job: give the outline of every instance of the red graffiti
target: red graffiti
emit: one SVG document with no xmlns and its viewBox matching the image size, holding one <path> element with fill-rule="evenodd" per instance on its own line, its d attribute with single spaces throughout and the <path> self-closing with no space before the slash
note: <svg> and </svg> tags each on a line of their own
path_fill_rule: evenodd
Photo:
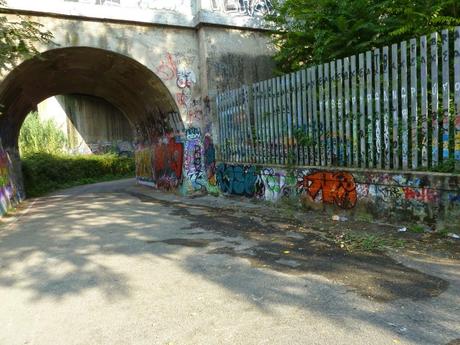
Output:
<svg viewBox="0 0 460 345">
<path fill-rule="evenodd" d="M 298 187 L 304 190 L 314 200 L 322 193 L 322 201 L 325 203 L 333 204 L 346 209 L 353 208 L 357 202 L 357 196 L 356 187 L 353 176 L 349 173 L 343 172 L 332 173 L 334 172 L 318 172 L 303 177 L 303 180 L 299 182 Z"/>
<path fill-rule="evenodd" d="M 438 200 L 438 195 L 436 191 L 431 189 L 425 188 L 420 189 L 408 187 L 404 187 L 406 188 L 403 188 L 405 196 L 405 199 L 409 200 L 413 200 L 425 202 L 427 203 L 432 202 L 437 202 Z"/>
<path fill-rule="evenodd" d="M 182 175 L 183 155 L 183 147 L 181 143 L 177 143 L 173 137 L 170 137 L 166 143 L 164 142 L 154 145 L 154 158 L 152 163 L 154 176 L 154 181 L 160 182 L 159 185 L 164 185 L 169 183 L 171 186 L 165 189 L 176 187 L 180 181 Z"/>
</svg>

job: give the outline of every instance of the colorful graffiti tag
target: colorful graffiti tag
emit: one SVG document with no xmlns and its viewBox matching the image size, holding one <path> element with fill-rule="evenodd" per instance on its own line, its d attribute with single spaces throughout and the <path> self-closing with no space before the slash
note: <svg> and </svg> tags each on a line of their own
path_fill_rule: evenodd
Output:
<svg viewBox="0 0 460 345">
<path fill-rule="evenodd" d="M 152 167 L 154 180 L 157 184 L 157 188 L 165 190 L 170 190 L 176 188 L 180 183 L 182 175 L 183 155 L 184 152 L 182 143 L 177 143 L 174 137 L 168 137 L 168 136 L 161 139 L 159 143 L 155 144 L 153 148 Z"/>
<path fill-rule="evenodd" d="M 286 174 L 284 170 L 276 171 L 272 168 L 263 168 L 258 175 L 255 188 L 256 190 L 256 197 L 259 199 L 271 201 L 276 201 L 283 197 L 288 197 L 295 193 L 296 177 L 291 174 Z"/>
<path fill-rule="evenodd" d="M 350 173 L 344 172 L 315 172 L 315 173 L 304 175 L 298 184 L 299 191 L 307 193 L 314 200 L 318 199 L 325 203 L 333 204 L 346 209 L 353 208 L 357 202 L 357 196 L 356 185 L 353 177 Z"/>
<path fill-rule="evenodd" d="M 204 162 L 207 178 L 209 182 L 212 186 L 217 184 L 215 176 L 216 172 L 215 148 L 213 143 L 212 138 L 209 134 L 207 134 L 204 139 Z"/>
<path fill-rule="evenodd" d="M 269 13 L 273 13 L 273 6 L 271 0 L 255 0 L 251 1 L 247 0 L 212 0 L 211 2 L 213 11 L 218 11 L 226 13 L 234 13 L 239 15 L 252 16 L 250 17 L 262 16 Z"/>
<path fill-rule="evenodd" d="M 199 128 L 190 128 L 186 130 L 185 158 L 184 169 L 187 178 L 185 188 L 190 191 L 194 192 L 199 191 L 206 191 L 207 182 L 205 176 L 203 161 L 203 145 L 201 139 L 201 132 Z"/>
<path fill-rule="evenodd" d="M 136 175 L 139 183 L 152 186 L 164 190 L 170 190 L 176 188 L 180 183 L 182 175 L 183 157 L 184 150 L 182 144 L 177 142 L 175 138 L 171 135 L 167 135 L 157 140 L 159 141 L 155 144 L 138 148 L 135 154 L 136 164 Z"/>
<path fill-rule="evenodd" d="M 254 166 L 234 166 L 222 164 L 218 164 L 216 174 L 217 182 L 220 189 L 223 193 L 230 194 L 240 195 L 250 197 L 254 196 L 255 192 L 255 185 L 257 178 L 256 170 Z"/>
<path fill-rule="evenodd" d="M 136 176 L 139 183 L 143 184 L 152 185 L 154 181 L 153 179 L 152 166 L 152 151 L 151 147 L 138 147 L 135 153 L 136 172 Z"/>
<path fill-rule="evenodd" d="M 458 193 L 453 190 L 444 191 L 433 186 L 444 185 L 438 176 L 436 182 L 422 174 L 398 174 L 371 172 L 363 172 L 323 171 L 319 169 L 300 169 L 289 170 L 251 165 L 236 165 L 224 163 L 216 163 L 215 150 L 211 135 L 208 133 L 203 137 L 199 128 L 189 128 L 185 133 L 184 163 L 182 191 L 191 192 L 199 191 L 217 194 L 245 196 L 274 202 L 284 198 L 298 199 L 299 204 L 306 204 L 311 207 L 312 203 L 332 205 L 344 209 L 353 209 L 357 204 L 359 199 L 368 210 L 375 210 L 379 214 L 392 215 L 397 211 L 424 219 L 435 220 L 440 211 L 457 208 L 459 200 Z M 172 161 L 169 172 L 179 173 L 180 161 Z M 181 152 L 176 150 L 174 154 L 165 147 L 162 152 L 164 160 Z M 455 180 L 450 179 L 448 185 L 455 185 Z M 171 140 L 168 144 L 173 145 Z M 157 178 L 157 174 L 152 175 Z"/>
<path fill-rule="evenodd" d="M 437 202 L 439 197 L 437 191 L 433 189 L 425 188 L 418 188 L 404 187 L 403 190 L 404 192 L 404 196 L 406 200 L 415 200 L 424 202 L 429 203 Z"/>
<path fill-rule="evenodd" d="M 195 56 L 192 54 L 176 53 L 174 54 L 167 52 L 156 68 L 156 72 L 160 78 L 166 81 L 174 80 L 178 91 L 175 96 L 177 104 L 184 109 L 188 117 L 189 124 L 190 123 L 201 120 L 203 115 L 201 98 L 194 99 L 192 96 L 192 89 L 197 81 L 196 73 L 189 67 L 195 62 Z"/>
<path fill-rule="evenodd" d="M 0 216 L 5 214 L 15 203 L 21 201 L 22 197 L 22 193 L 16 188 L 12 174 L 12 166 L 10 158 L 6 150 L 4 150 L 0 140 Z"/>
</svg>

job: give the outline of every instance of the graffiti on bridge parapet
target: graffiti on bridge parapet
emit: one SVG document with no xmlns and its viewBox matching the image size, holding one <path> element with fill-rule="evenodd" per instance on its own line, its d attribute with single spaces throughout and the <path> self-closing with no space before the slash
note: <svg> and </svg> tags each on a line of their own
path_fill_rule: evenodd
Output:
<svg viewBox="0 0 460 345">
<path fill-rule="evenodd" d="M 232 13 L 254 17 L 258 16 L 262 16 L 266 14 L 273 13 L 273 5 L 271 0 L 211 0 L 212 9 L 215 11 L 227 13 Z"/>
</svg>

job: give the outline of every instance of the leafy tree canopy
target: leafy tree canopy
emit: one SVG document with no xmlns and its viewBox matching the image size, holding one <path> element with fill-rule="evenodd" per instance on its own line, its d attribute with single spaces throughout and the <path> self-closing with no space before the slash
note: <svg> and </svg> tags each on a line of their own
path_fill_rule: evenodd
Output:
<svg viewBox="0 0 460 345">
<path fill-rule="evenodd" d="M 276 58 L 279 68 L 283 72 L 295 71 L 307 65 L 323 63 L 334 59 L 341 58 L 388 44 L 430 33 L 435 31 L 460 25 L 460 1 L 456 0 L 282 0 L 274 3 L 274 14 L 267 15 L 266 19 L 274 26 L 273 39 L 275 44 L 279 49 Z"/>
<path fill-rule="evenodd" d="M 28 58 L 38 53 L 34 45 L 37 43 L 47 43 L 52 38 L 52 34 L 48 31 L 44 31 L 42 25 L 24 18 L 18 17 L 18 19 L 14 21 L 9 20 L 6 16 L 0 16 L 0 71 L 7 68 L 16 61 L 21 58 Z M 0 0 L 0 7 L 5 6 L 6 5 L 5 0 Z"/>
</svg>

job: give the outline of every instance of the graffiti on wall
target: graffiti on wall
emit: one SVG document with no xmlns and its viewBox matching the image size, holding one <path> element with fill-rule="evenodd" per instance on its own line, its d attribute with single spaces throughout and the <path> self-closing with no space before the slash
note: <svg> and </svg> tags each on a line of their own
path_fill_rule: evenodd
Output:
<svg viewBox="0 0 460 345">
<path fill-rule="evenodd" d="M 216 175 L 216 158 L 215 154 L 216 152 L 213 141 L 211 135 L 207 133 L 204 138 L 204 143 L 203 141 L 204 149 L 204 165 L 208 186 L 208 192 L 214 194 L 218 194 L 217 182 Z"/>
<path fill-rule="evenodd" d="M 14 182 L 14 178 L 12 172 L 12 163 L 8 154 L 3 148 L 0 140 L 0 216 L 5 214 L 15 203 L 21 201 L 22 197 L 22 193 L 16 186 Z"/>
<path fill-rule="evenodd" d="M 66 2 L 78 2 L 78 3 L 94 5 L 112 7 L 134 8 L 147 9 L 158 9 L 179 11 L 185 8 L 190 8 L 191 4 L 190 0 L 126 0 L 63 0 Z"/>
<path fill-rule="evenodd" d="M 295 193 L 296 177 L 291 174 L 286 174 L 286 172 L 282 170 L 278 171 L 272 168 L 264 168 L 259 172 L 255 186 L 256 196 L 259 199 L 271 201 L 276 201 L 283 197 L 288 197 Z"/>
<path fill-rule="evenodd" d="M 192 90 L 197 81 L 196 75 L 190 66 L 195 62 L 195 55 L 190 54 L 176 53 L 174 54 L 167 52 L 156 68 L 156 73 L 163 81 L 175 81 L 175 84 L 178 90 L 175 95 L 176 101 L 179 106 L 184 109 L 190 123 L 201 120 L 203 115 L 201 98 L 193 98 L 192 94 Z"/>
<path fill-rule="evenodd" d="M 186 132 L 185 155 L 184 170 L 186 177 L 184 188 L 191 192 L 206 191 L 207 182 L 205 176 L 203 160 L 204 149 L 203 146 L 201 132 L 199 128 L 192 128 L 187 128 Z"/>
<path fill-rule="evenodd" d="M 378 173 L 371 176 L 365 173 L 358 173 L 359 184 L 351 173 L 338 171 L 322 171 L 310 169 L 297 169 L 294 173 L 279 169 L 267 167 L 257 167 L 249 165 L 234 165 L 219 163 L 216 168 L 216 180 L 220 191 L 225 194 L 231 194 L 250 197 L 268 201 L 277 201 L 283 198 L 298 197 L 300 202 L 306 196 L 311 202 L 329 204 L 345 209 L 351 209 L 355 207 L 359 200 L 373 204 L 375 208 L 385 210 L 406 210 L 417 216 L 426 217 L 439 207 L 442 202 L 440 191 L 429 187 L 430 182 L 421 177 Z M 458 193 L 450 193 L 443 199 L 451 205 L 458 201 Z"/>
<path fill-rule="evenodd" d="M 175 138 L 171 136 L 165 136 L 159 140 L 159 142 L 153 146 L 152 168 L 153 172 L 153 178 L 156 184 L 157 188 L 164 190 L 170 190 L 178 187 L 182 176 L 183 154 L 184 152 L 182 144 L 177 142 Z"/>
<path fill-rule="evenodd" d="M 435 203 L 438 201 L 439 197 L 438 193 L 436 190 L 429 188 L 419 188 L 405 187 L 403 188 L 404 194 L 404 198 L 407 200 L 414 200 L 423 202 L 428 203 Z"/>
<path fill-rule="evenodd" d="M 333 204 L 345 209 L 353 208 L 357 202 L 357 196 L 356 185 L 353 177 L 350 173 L 344 172 L 313 172 L 315 173 L 306 174 L 301 177 L 298 183 L 298 188 L 301 193 L 306 193 L 314 200 L 320 200 L 324 203 Z"/>
<path fill-rule="evenodd" d="M 374 203 L 382 204 L 387 208 L 411 209 L 422 208 L 429 204 L 434 204 L 439 202 L 440 195 L 437 190 L 427 187 L 430 183 L 426 176 L 411 176 L 400 174 L 376 173 L 364 173 L 363 182 L 358 185 L 357 190 L 359 198 L 365 198 Z"/>
<path fill-rule="evenodd" d="M 138 147 L 135 153 L 136 175 L 138 182 L 142 184 L 146 184 L 150 185 L 153 184 L 152 161 L 152 151 L 151 147 L 147 146 L 148 147 Z"/>
<path fill-rule="evenodd" d="M 257 180 L 257 174 L 254 166 L 245 166 L 237 165 L 235 166 L 223 164 L 218 164 L 216 171 L 216 177 L 219 188 L 223 193 L 239 195 L 250 197 L 254 196 L 255 192 L 255 184 Z"/>
<path fill-rule="evenodd" d="M 165 190 L 170 190 L 176 188 L 180 183 L 182 175 L 183 157 L 184 152 L 182 143 L 176 142 L 176 138 L 171 135 L 166 135 L 156 140 L 155 144 L 144 146 L 139 146 L 136 151 L 135 155 L 136 167 L 136 175 L 139 183 L 144 184 Z"/>
<path fill-rule="evenodd" d="M 124 141 L 118 140 L 120 141 L 111 141 L 113 142 L 105 141 L 100 141 L 89 143 L 87 143 L 89 150 L 84 148 L 79 147 L 71 151 L 75 153 L 92 154 L 116 154 L 121 157 L 132 157 L 135 151 L 133 143 L 128 141 Z"/>
<path fill-rule="evenodd" d="M 216 173 L 217 182 L 220 190 L 226 194 L 243 195 L 249 197 L 256 197 L 261 200 L 276 201 L 284 197 L 292 197 L 300 194 L 307 194 L 313 201 L 333 204 L 342 208 L 347 209 L 354 207 L 357 202 L 357 197 L 356 184 L 353 177 L 350 173 L 342 172 L 311 172 L 308 170 L 299 170 L 298 175 L 292 173 L 288 174 L 283 170 L 277 170 L 273 168 L 263 168 L 257 171 L 256 167 L 247 165 L 227 165 L 222 163 L 217 166 Z"/>
<path fill-rule="evenodd" d="M 271 0 L 211 0 L 211 5 L 213 10 L 226 13 L 233 13 L 241 15 L 250 16 L 262 16 L 269 13 L 273 13 L 273 6 Z"/>
</svg>

